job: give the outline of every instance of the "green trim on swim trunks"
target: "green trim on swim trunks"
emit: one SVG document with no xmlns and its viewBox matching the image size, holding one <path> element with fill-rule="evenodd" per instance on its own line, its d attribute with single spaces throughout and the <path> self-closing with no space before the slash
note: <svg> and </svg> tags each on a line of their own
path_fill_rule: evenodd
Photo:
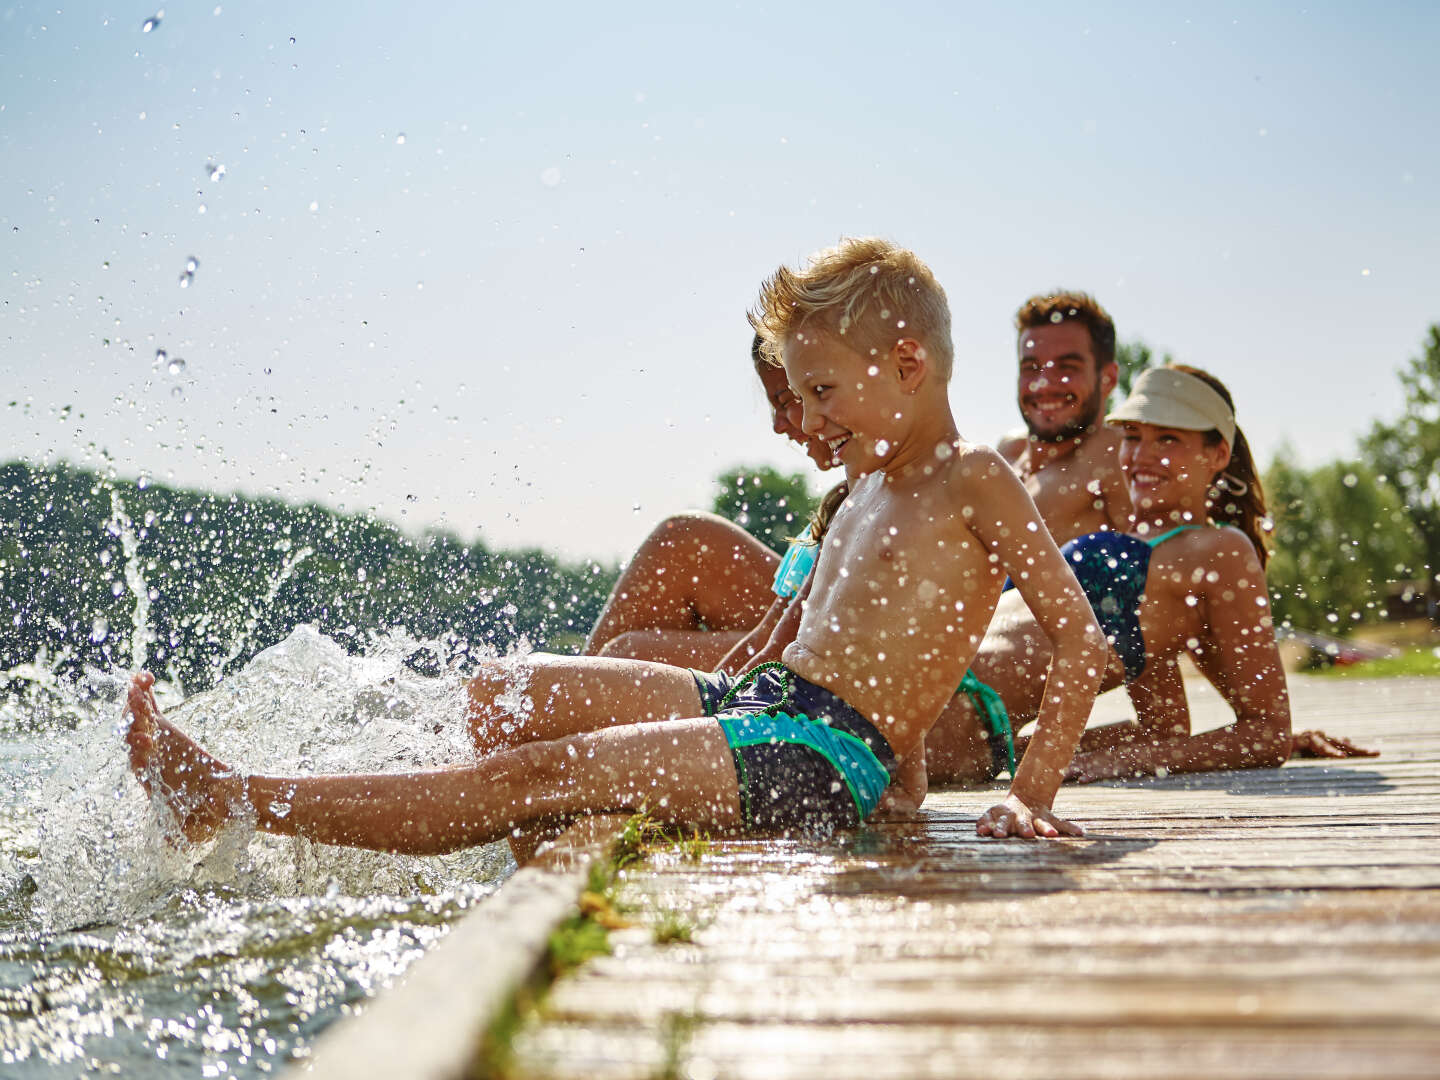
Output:
<svg viewBox="0 0 1440 1080">
<path fill-rule="evenodd" d="M 734 747 L 732 744 L 732 758 L 736 769 L 739 794 L 741 802 L 742 823 L 748 828 L 754 827 L 754 820 L 750 797 L 750 791 L 747 771 L 743 756 L 733 753 Z M 725 729 L 722 721 L 722 730 L 724 730 L 728 740 L 731 733 Z"/>
<path fill-rule="evenodd" d="M 956 691 L 968 695 L 975 707 L 985 721 L 991 734 L 1002 736 L 1005 748 L 1009 772 L 1012 778 L 1017 770 L 1013 734 L 1008 713 L 1002 698 L 993 688 L 980 680 L 968 669 Z"/>
<path fill-rule="evenodd" d="M 873 810 L 891 779 L 889 772 L 864 740 L 850 733 L 802 714 L 772 712 L 717 716 L 731 748 L 785 744 L 805 746 L 820 754 L 842 778 L 855 806 L 859 820 L 864 821 Z M 823 729 L 825 737 L 837 739 L 859 760 L 845 762 L 821 742 L 818 732 L 813 729 Z M 793 728 L 787 732 L 754 723 L 761 718 L 793 724 Z M 862 793 L 857 785 L 867 782 L 872 789 L 878 784 L 878 790 Z M 754 731 L 741 733 L 735 729 L 740 725 L 749 726 Z M 741 776 L 742 792 L 748 791 Z M 883 782 L 878 781 L 875 774 L 884 778 Z"/>
</svg>

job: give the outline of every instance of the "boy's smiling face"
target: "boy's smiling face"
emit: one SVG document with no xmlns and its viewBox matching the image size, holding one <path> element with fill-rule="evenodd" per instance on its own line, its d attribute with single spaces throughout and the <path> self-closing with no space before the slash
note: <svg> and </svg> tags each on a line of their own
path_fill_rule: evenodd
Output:
<svg viewBox="0 0 1440 1080">
<path fill-rule="evenodd" d="M 786 377 L 803 409 L 802 428 L 806 434 L 821 439 L 828 445 L 833 461 L 854 476 L 881 468 L 897 447 L 897 423 L 903 413 L 906 399 L 888 356 L 862 357 L 826 332 L 801 331 L 791 336 L 782 349 Z"/>
</svg>

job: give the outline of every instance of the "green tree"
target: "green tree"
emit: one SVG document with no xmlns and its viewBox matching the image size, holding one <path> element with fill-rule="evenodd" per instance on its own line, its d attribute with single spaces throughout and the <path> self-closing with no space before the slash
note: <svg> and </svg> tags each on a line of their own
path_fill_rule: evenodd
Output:
<svg viewBox="0 0 1440 1080">
<path fill-rule="evenodd" d="M 1119 368 L 1117 392 L 1122 399 L 1129 395 L 1135 378 L 1145 369 L 1156 365 L 1151 348 L 1139 338 L 1129 342 L 1118 343 L 1116 349 L 1116 362 Z M 1167 365 L 1173 362 L 1173 356 L 1167 352 L 1160 361 L 1160 365 Z"/>
<path fill-rule="evenodd" d="M 736 466 L 716 477 L 717 491 L 712 504 L 713 511 L 741 526 L 777 552 L 783 551 L 790 539 L 802 533 L 818 501 L 810 492 L 804 473 L 782 473 L 768 466 Z"/>
<path fill-rule="evenodd" d="M 1407 399 L 1401 417 L 1393 423 L 1376 422 L 1362 442 L 1362 451 L 1371 465 L 1401 494 L 1408 516 L 1424 540 L 1426 565 L 1433 581 L 1440 579 L 1440 324 L 1431 324 L 1422 354 L 1412 358 L 1398 374 Z"/>
<path fill-rule="evenodd" d="M 1424 557 L 1424 543 L 1405 510 L 1401 495 L 1365 463 L 1336 461 L 1308 471 L 1296 463 L 1291 449 L 1283 448 L 1268 468 L 1263 480 L 1275 525 L 1274 553 L 1266 572 L 1277 623 L 1303 629 L 1342 633 L 1358 623 L 1376 621 L 1383 615 L 1389 584 L 1413 579 Z"/>
</svg>

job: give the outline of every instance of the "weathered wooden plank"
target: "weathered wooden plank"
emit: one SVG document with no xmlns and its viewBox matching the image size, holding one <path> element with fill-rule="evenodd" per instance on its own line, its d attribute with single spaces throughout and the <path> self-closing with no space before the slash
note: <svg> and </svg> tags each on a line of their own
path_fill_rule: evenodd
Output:
<svg viewBox="0 0 1440 1080">
<path fill-rule="evenodd" d="M 1381 759 L 1292 763 L 1284 768 L 1073 787 L 1062 792 L 1059 809 L 1090 827 L 1088 839 L 1047 844 L 987 841 L 973 836 L 973 817 L 994 802 L 1004 785 L 932 793 L 922 823 L 873 827 L 822 844 L 773 840 L 717 843 L 699 864 L 664 856 L 627 873 L 621 894 L 650 915 L 665 911 L 694 924 L 693 945 L 658 946 L 643 928 L 616 934 L 615 951 L 554 988 L 549 1021 L 528 1027 L 517 1041 L 519 1075 L 566 1077 L 823 1077 L 827 1080 L 978 1076 L 1088 1077 L 1440 1077 L 1440 682 L 1308 683 L 1291 681 L 1297 721 L 1381 746 Z M 1191 697 L 1202 726 L 1226 719 L 1203 690 Z M 1115 716 L 1127 715 L 1127 704 L 1115 698 L 1101 704 Z"/>
</svg>

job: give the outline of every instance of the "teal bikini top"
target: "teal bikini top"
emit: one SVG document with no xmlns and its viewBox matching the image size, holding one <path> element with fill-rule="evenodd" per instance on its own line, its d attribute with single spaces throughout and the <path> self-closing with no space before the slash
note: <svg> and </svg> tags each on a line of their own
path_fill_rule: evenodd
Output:
<svg viewBox="0 0 1440 1080">
<path fill-rule="evenodd" d="M 818 557 L 819 543 L 807 538 L 791 540 L 788 548 L 777 570 L 773 584 L 773 590 L 776 595 L 784 599 L 791 599 L 798 593 Z"/>
</svg>

